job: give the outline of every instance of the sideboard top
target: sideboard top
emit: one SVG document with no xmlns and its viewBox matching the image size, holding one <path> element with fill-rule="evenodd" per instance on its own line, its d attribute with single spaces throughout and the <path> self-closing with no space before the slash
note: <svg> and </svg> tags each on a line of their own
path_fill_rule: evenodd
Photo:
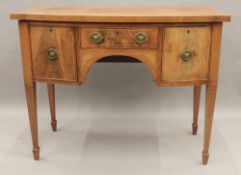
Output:
<svg viewBox="0 0 241 175">
<path fill-rule="evenodd" d="M 70 7 L 64 6 L 62 7 L 34 7 L 28 10 L 11 14 L 11 19 L 25 20 L 44 21 L 57 21 L 80 22 L 141 22 L 145 23 L 148 22 L 219 22 L 230 21 L 230 16 L 217 11 L 215 9 L 204 7 L 178 7 L 174 8 L 168 7 L 116 7 L 110 6 L 88 7 L 84 6 L 80 7 Z"/>
</svg>

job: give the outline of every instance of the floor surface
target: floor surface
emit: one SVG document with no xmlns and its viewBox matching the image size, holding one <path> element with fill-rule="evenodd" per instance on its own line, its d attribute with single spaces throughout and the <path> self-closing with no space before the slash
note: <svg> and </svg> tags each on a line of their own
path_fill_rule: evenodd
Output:
<svg viewBox="0 0 241 175">
<path fill-rule="evenodd" d="M 191 135 L 192 111 L 192 87 L 168 88 L 159 88 L 146 77 L 139 77 L 129 69 L 122 75 L 118 75 L 119 79 L 108 77 L 108 75 L 97 75 L 98 69 L 104 69 L 97 66 L 95 76 L 91 73 L 85 86 L 81 87 L 57 86 L 56 91 L 57 109 L 58 131 L 53 133 L 50 126 L 50 117 L 47 100 L 46 87 L 42 84 L 38 85 L 39 103 L 39 134 L 41 153 L 41 158 L 38 162 L 33 160 L 31 149 L 31 140 L 26 107 L 24 97 L 22 104 L 2 107 L 0 121 L 0 175 L 41 175 L 45 174 L 58 175 L 75 175 L 79 174 L 88 175 L 160 175 L 190 175 L 241 175 L 241 120 L 240 116 L 241 110 L 225 107 L 228 104 L 241 102 L 239 94 L 235 98 L 224 100 L 218 100 L 223 95 L 219 93 L 216 107 L 210 152 L 209 164 L 205 167 L 201 163 L 201 154 L 203 142 L 203 125 L 204 113 L 203 104 L 204 98 L 202 93 L 202 103 L 200 111 L 199 130 L 196 136 Z M 119 70 L 111 70 L 112 74 L 117 75 Z M 122 69 L 121 64 L 117 69 Z"/>
</svg>

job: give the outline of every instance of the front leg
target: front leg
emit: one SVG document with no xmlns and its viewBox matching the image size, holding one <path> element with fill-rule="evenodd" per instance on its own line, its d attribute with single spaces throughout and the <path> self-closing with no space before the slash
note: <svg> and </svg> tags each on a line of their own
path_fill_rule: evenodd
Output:
<svg viewBox="0 0 241 175">
<path fill-rule="evenodd" d="M 35 160 L 39 160 L 39 148 L 38 133 L 38 129 L 37 112 L 37 105 L 36 88 L 36 84 L 34 83 L 30 84 L 25 84 L 25 90 L 27 103 L 29 118 L 30 125 L 32 138 L 33 150 L 33 155 Z"/>
<path fill-rule="evenodd" d="M 207 164 L 208 163 L 209 153 L 209 149 L 211 133 L 212 127 L 214 110 L 216 97 L 217 87 L 218 78 L 219 66 L 220 54 L 221 44 L 222 26 L 221 22 L 213 25 L 212 34 L 212 41 L 211 50 L 210 63 L 209 78 L 208 83 L 206 89 L 206 101 L 205 108 L 206 106 L 205 113 L 205 119 L 204 140 L 204 146 L 202 154 L 202 160 L 203 164 Z"/>
<path fill-rule="evenodd" d="M 202 154 L 202 160 L 203 164 L 207 164 L 208 163 L 209 153 L 209 149 L 211 134 L 213 119 L 214 110 L 216 97 L 217 86 L 211 86 L 207 85 L 206 92 L 206 103 L 205 118 L 205 122 L 204 139 L 204 146 Z"/>
</svg>

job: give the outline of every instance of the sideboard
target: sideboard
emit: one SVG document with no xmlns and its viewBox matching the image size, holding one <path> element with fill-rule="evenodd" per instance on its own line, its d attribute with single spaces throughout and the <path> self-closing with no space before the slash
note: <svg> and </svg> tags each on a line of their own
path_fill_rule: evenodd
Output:
<svg viewBox="0 0 241 175">
<path fill-rule="evenodd" d="M 39 159 L 39 148 L 37 119 L 36 82 L 43 82 L 47 84 L 51 117 L 51 123 L 53 131 L 56 131 L 57 125 L 55 110 L 55 84 L 61 83 L 75 85 L 83 85 L 87 79 L 87 75 L 93 64 L 107 57 L 112 56 L 112 61 L 115 62 L 116 56 L 125 56 L 139 61 L 145 64 L 150 72 L 155 83 L 159 86 L 194 86 L 194 110 L 192 128 L 194 136 L 197 132 L 201 86 L 206 85 L 206 99 L 204 141 L 202 156 L 202 160 L 203 164 L 207 164 L 209 155 L 209 149 L 218 79 L 220 53 L 222 29 L 223 22 L 230 21 L 230 17 L 211 8 L 191 7 L 183 8 L 139 7 L 92 7 L 35 7 L 28 10 L 11 14 L 11 19 L 17 19 L 19 24 L 20 42 L 21 45 L 24 81 L 33 145 L 33 153 L 35 161 Z"/>
</svg>

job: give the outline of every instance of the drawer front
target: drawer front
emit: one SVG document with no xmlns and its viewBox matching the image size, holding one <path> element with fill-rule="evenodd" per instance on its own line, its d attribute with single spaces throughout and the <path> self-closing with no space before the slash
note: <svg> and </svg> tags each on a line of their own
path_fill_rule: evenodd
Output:
<svg viewBox="0 0 241 175">
<path fill-rule="evenodd" d="M 84 28 L 80 30 L 81 46 L 83 48 L 157 48 L 158 46 L 158 28 Z"/>
<path fill-rule="evenodd" d="M 32 26 L 30 29 L 31 41 L 32 53 L 33 65 L 34 79 L 49 79 L 67 81 L 77 81 L 76 58 L 76 52 L 75 45 L 74 32 L 71 28 L 59 27 L 50 27 Z"/>
<path fill-rule="evenodd" d="M 183 81 L 200 80 L 204 80 L 208 79 L 209 65 L 210 52 L 211 36 L 211 27 L 207 26 L 201 27 L 171 27 L 164 29 L 163 47 L 162 60 L 162 80 L 167 81 Z"/>
</svg>

